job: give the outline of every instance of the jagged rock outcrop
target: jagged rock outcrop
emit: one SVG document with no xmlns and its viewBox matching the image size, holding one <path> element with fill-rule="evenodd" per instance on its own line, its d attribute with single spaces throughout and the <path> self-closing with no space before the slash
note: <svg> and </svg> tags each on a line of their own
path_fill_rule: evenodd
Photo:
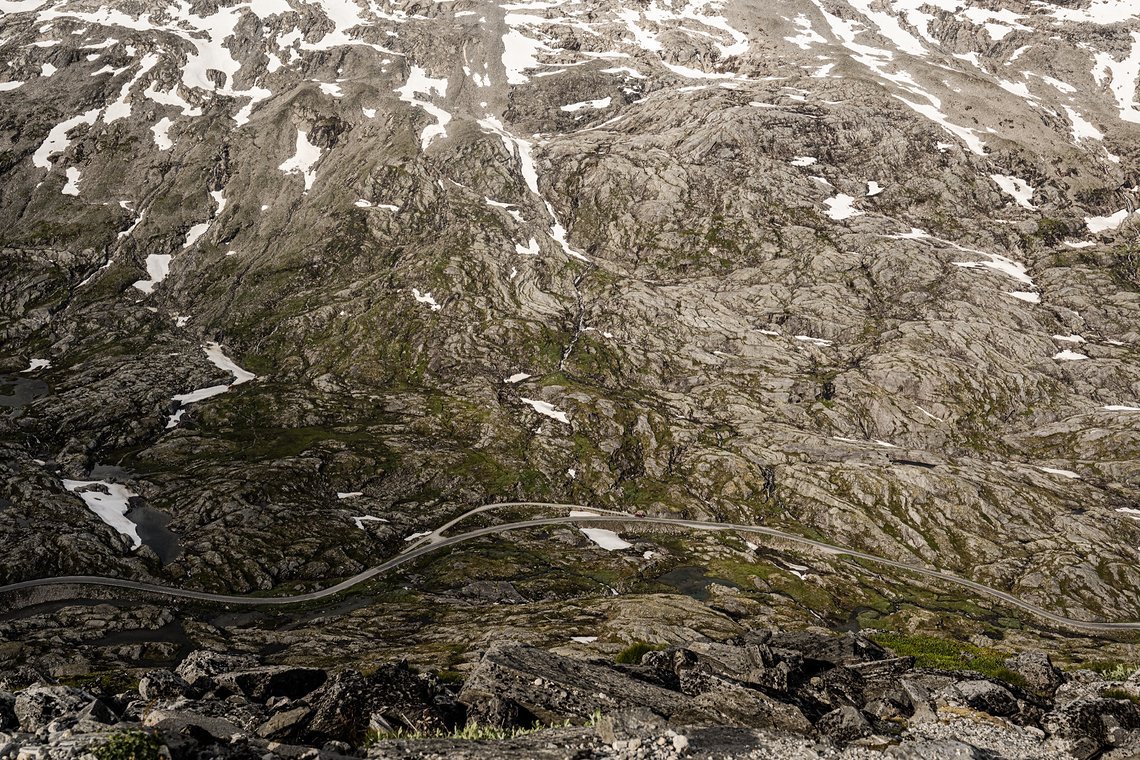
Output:
<svg viewBox="0 0 1140 760">
<path fill-rule="evenodd" d="M 384 664 L 371 673 L 263 665 L 249 659 L 196 650 L 185 658 L 179 672 L 208 670 L 216 686 L 197 693 L 167 670 L 147 673 L 136 692 L 103 695 L 60 686 L 34 685 L 13 696 L 18 724 L 3 729 L 0 745 L 56 758 L 75 758 L 120 736 L 134 736 L 156 750 L 164 745 L 175 759 L 197 757 L 519 757 L 610 758 L 754 757 L 954 760 L 997 756 L 1090 758 L 1110 749 L 1118 754 L 1140 750 L 1140 711 L 1119 692 L 1131 682 L 1110 683 L 1084 670 L 1065 683 L 1081 689 L 1081 696 L 1056 698 L 974 673 L 915 668 L 912 658 L 894 658 L 864 637 L 758 632 L 738 641 L 713 645 L 702 641 L 647 653 L 638 665 L 568 657 L 526 645 L 501 643 L 489 648 L 459 686 L 411 670 L 406 663 Z M 299 696 L 271 694 L 265 689 L 232 690 L 233 683 L 269 684 L 286 672 L 321 675 L 321 685 Z M 775 687 L 756 678 L 757 662 L 772 668 L 784 663 L 795 676 Z M 1017 658 L 1052 668 L 1046 657 L 1029 651 Z"/>
</svg>

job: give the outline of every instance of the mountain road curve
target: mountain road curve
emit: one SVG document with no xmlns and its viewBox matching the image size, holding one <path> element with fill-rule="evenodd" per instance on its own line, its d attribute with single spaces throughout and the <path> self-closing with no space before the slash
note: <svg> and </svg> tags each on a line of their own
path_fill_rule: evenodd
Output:
<svg viewBox="0 0 1140 760">
<path fill-rule="evenodd" d="M 88 585 L 121 589 L 228 605 L 255 606 L 282 606 L 318 601 L 334 596 L 439 549 L 464 543 L 484 536 L 553 525 L 577 525 L 595 523 L 623 523 L 631 525 L 662 525 L 700 530 L 729 531 L 765 536 L 816 549 L 832 555 L 848 557 L 923 576 L 971 590 L 1029 613 L 1042 620 L 1062 627 L 1090 632 L 1140 631 L 1140 621 L 1124 621 L 1114 622 L 1079 620 L 1052 612 L 999 589 L 943 571 L 888 558 L 808 538 L 770 527 L 665 517 L 641 517 L 583 505 L 530 502 L 509 502 L 484 505 L 471 510 L 441 526 L 393 558 L 326 588 L 301 594 L 271 597 L 222 594 L 109 577 L 75 575 L 36 579 L 0 586 L 0 595 L 47 586 Z M 499 508 L 528 506 L 586 511 L 599 514 L 546 517 L 482 527 L 452 536 L 442 536 L 443 532 L 470 516 Z"/>
</svg>

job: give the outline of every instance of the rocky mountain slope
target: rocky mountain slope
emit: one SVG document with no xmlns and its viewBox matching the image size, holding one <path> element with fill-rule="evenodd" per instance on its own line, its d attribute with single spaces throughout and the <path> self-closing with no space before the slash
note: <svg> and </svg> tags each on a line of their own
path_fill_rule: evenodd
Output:
<svg viewBox="0 0 1140 760">
<path fill-rule="evenodd" d="M 473 505 L 499 501 L 553 502 L 765 525 L 964 576 L 1086 621 L 1140 619 L 1140 245 L 1138 235 L 1140 12 L 1127 0 L 904 0 L 400 2 L 0 0 L 0 528 L 0 583 L 83 572 L 235 593 L 314 589 L 378 563 Z M 688 623 L 652 617 L 703 567 L 739 591 L 730 618 L 847 624 L 847 617 L 925 626 L 935 608 L 975 620 L 989 635 L 1054 636 L 1054 632 L 973 599 L 947 606 L 945 590 L 822 555 L 623 527 L 619 536 L 564 527 L 518 533 L 428 562 L 372 598 L 374 620 L 393 615 L 392 641 L 414 638 L 429 660 L 470 635 L 426 641 L 404 592 L 597 610 L 615 593 L 640 592 L 630 624 L 678 631 Z M 12 641 L 59 666 L 44 632 L 26 628 Z M 500 626 L 508 613 L 484 610 L 464 620 Z"/>
<path fill-rule="evenodd" d="M 570 658 L 515 644 L 492 646 L 461 686 L 412 670 L 404 663 L 386 665 L 372 672 L 261 665 L 255 658 L 194 651 L 174 671 L 148 670 L 132 687 L 116 692 L 114 683 L 86 689 L 38 684 L 14 694 L 0 694 L 0 757 L 12 757 L 16 748 L 56 758 L 102 757 L 335 758 L 676 758 L 952 758 L 1131 757 L 1140 743 L 1137 679 L 1111 681 L 1088 670 L 1063 675 L 1042 653 L 1027 652 L 1005 661 L 1004 681 L 972 673 L 915 667 L 914 657 L 895 657 L 865 638 L 764 631 L 727 644 L 699 643 L 648 652 L 626 664 Z"/>
</svg>

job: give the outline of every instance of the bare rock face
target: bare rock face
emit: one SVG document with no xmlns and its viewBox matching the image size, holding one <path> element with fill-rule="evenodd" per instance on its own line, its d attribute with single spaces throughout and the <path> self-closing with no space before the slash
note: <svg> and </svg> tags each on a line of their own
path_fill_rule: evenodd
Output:
<svg viewBox="0 0 1140 760">
<path fill-rule="evenodd" d="M 95 700 L 92 696 L 77 689 L 63 686 L 34 686 L 19 693 L 16 697 L 13 708 L 20 727 L 23 731 L 34 732 L 47 726 L 52 721 L 68 714 L 77 713 Z"/>
</svg>

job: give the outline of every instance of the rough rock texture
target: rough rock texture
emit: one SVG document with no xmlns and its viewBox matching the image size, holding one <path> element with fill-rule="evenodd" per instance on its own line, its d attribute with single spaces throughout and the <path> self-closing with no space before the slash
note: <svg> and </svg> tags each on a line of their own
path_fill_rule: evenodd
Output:
<svg viewBox="0 0 1140 760">
<path fill-rule="evenodd" d="M 646 654 L 639 665 L 567 656 L 520 644 L 491 646 L 461 685 L 414 672 L 404 664 L 387 665 L 368 675 L 352 670 L 324 673 L 323 684 L 299 697 L 218 689 L 190 696 L 186 689 L 147 697 L 157 683 L 174 683 L 168 670 L 148 673 L 136 691 L 110 695 L 40 684 L 21 691 L 13 700 L 21 723 L 0 734 L 0 757 L 15 756 L 5 747 L 26 750 L 24 757 L 76 758 L 124 733 L 146 733 L 156 749 L 165 745 L 173 758 L 353 757 L 390 758 L 594 758 L 678 760 L 682 758 L 915 758 L 942 760 L 1128 757 L 1140 750 L 1140 712 L 1132 701 L 1118 696 L 1131 682 L 1107 682 L 1084 670 L 1063 685 L 1082 688 L 1083 696 L 1052 699 L 970 673 L 916 668 L 911 658 L 893 658 L 861 637 L 803 634 L 787 638 L 760 631 L 731 643 L 696 642 Z M 221 684 L 244 680 L 266 684 L 284 669 L 196 651 L 185 658 L 183 672 L 210 663 L 211 677 Z M 773 668 L 785 663 L 791 676 L 782 687 L 765 686 L 739 664 L 762 662 Z M 865 653 L 835 662 L 814 659 L 814 654 L 846 650 Z M 883 705 L 890 700 L 895 710 L 884 718 Z M 784 646 L 770 649 L 760 641 L 778 641 Z"/>
<path fill-rule="evenodd" d="M 906 568 L 945 569 L 1062 615 L 1089 620 L 1140 619 L 1140 203 L 1139 11 L 1132 0 L 878 0 L 485 2 L 237 0 L 2 0 L 0 26 L 0 583 L 93 573 L 226 593 L 304 594 L 377 565 L 474 506 L 513 503 L 469 517 L 453 534 L 498 522 L 567 516 L 567 505 L 771 527 L 906 564 L 883 566 L 764 537 L 622 522 L 584 533 L 569 523 L 483 537 L 404 566 L 324 608 L 278 612 L 137 597 L 124 589 L 45 585 L 0 595 L 0 687 L 169 668 L 200 646 L 280 656 L 273 667 L 202 654 L 140 685 L 192 739 L 220 721 L 262 741 L 359 741 L 369 731 L 450 729 L 466 708 L 492 726 L 590 717 L 595 706 L 653 709 L 669 720 L 719 722 L 746 744 L 761 730 L 799 732 L 823 718 L 842 737 L 956 710 L 1000 715 L 1078 754 L 1129 745 L 1133 715 L 1088 683 L 1067 683 L 1041 658 L 1007 663 L 1024 688 L 919 671 L 854 637 L 825 642 L 791 632 L 749 641 L 747 631 L 780 623 L 917 632 L 966 619 L 971 632 L 1038 640 L 1068 660 L 1071 640 L 1052 623 Z M 548 650 L 592 638 L 602 643 L 691 642 L 624 670 Z M 472 665 L 461 702 L 410 670 L 345 676 L 337 664 L 399 660 L 410 641 L 415 657 L 451 674 Z M 12 711 L 38 731 L 95 703 L 70 692 L 20 693 Z M 196 724 L 176 699 L 212 707 Z M 118 716 L 139 724 L 142 708 L 115 703 Z M 1138 661 L 1124 636 L 1112 657 Z"/>
<path fill-rule="evenodd" d="M 5 11 L 0 254 L 0 358 L 4 372 L 0 520 L 8 580 L 96 570 L 242 592 L 342 576 L 370 565 L 466 504 L 522 498 L 781 524 L 888 556 L 953 569 L 1079 617 L 1110 617 L 1140 610 L 1135 560 L 1138 447 L 1140 284 L 1132 218 L 1136 124 L 1129 73 L 1136 13 L 1124 0 L 1041 6 L 1013 0 L 920 12 L 902 1 L 642 4 L 603 0 L 518 11 L 488 3 L 184 6 L 159 0 L 127 10 L 22 0 Z M 103 495 L 118 504 L 101 519 L 86 505 Z"/>
</svg>

